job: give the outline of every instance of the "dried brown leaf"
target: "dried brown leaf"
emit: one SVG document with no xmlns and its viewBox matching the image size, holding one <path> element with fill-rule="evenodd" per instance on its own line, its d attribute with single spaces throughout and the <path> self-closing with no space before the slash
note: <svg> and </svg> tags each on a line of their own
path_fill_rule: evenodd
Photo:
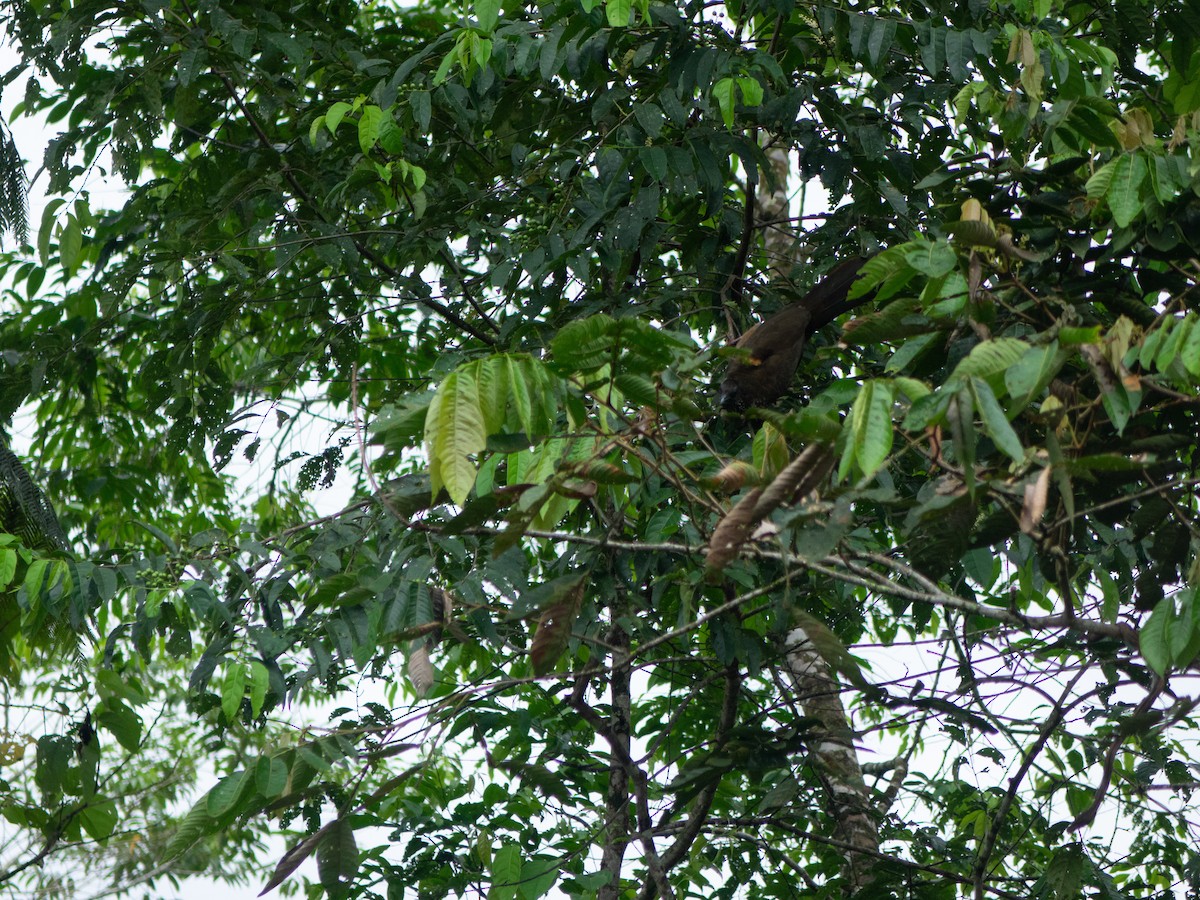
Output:
<svg viewBox="0 0 1200 900">
<path fill-rule="evenodd" d="M 706 568 L 709 577 L 717 575 L 735 558 L 750 531 L 759 519 L 755 517 L 755 508 L 762 494 L 762 490 L 757 488 L 748 493 L 733 507 L 717 525 L 710 540 Z"/>
<path fill-rule="evenodd" d="M 568 646 L 574 623 L 581 605 L 585 589 L 585 581 L 581 578 L 579 582 L 567 592 L 565 596 L 545 609 L 539 620 L 529 653 L 534 673 L 540 676 L 552 670 Z"/>
<path fill-rule="evenodd" d="M 1019 524 L 1020 530 L 1026 534 L 1032 534 L 1045 512 L 1052 468 L 1048 466 L 1043 468 L 1036 479 L 1025 486 L 1024 491 L 1024 499 Z"/>
<path fill-rule="evenodd" d="M 434 671 L 431 661 L 428 647 L 423 643 L 414 647 L 410 652 L 407 665 L 408 676 L 418 697 L 424 697 L 433 685 L 434 681 Z"/>
</svg>

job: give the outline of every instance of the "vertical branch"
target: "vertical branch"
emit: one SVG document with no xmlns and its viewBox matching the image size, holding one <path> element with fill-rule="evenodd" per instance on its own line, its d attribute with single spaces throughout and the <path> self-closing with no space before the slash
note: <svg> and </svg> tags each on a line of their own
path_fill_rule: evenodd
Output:
<svg viewBox="0 0 1200 900">
<path fill-rule="evenodd" d="M 786 661 L 798 700 L 805 715 L 821 723 L 813 728 L 809 744 L 817 770 L 825 781 L 831 814 L 836 821 L 840 838 L 855 849 L 846 852 L 844 872 L 853 892 L 860 890 L 872 881 L 872 869 L 879 852 L 879 839 L 874 808 L 853 741 L 853 733 L 840 698 L 841 687 L 831 674 L 828 665 L 815 648 L 807 632 L 801 626 L 789 630 L 786 641 Z"/>
<path fill-rule="evenodd" d="M 608 787 L 606 795 L 605 831 L 602 850 L 601 870 L 609 875 L 609 880 L 598 889 L 597 900 L 616 900 L 622 895 L 620 881 L 624 855 L 630 839 L 630 795 L 629 786 L 631 726 L 630 719 L 631 703 L 629 653 L 630 635 L 618 624 L 622 615 L 622 592 L 612 604 L 612 626 L 608 637 L 613 662 L 610 675 L 611 715 L 603 734 L 610 746 Z"/>
<path fill-rule="evenodd" d="M 770 163 L 770 169 L 754 198 L 754 215 L 756 227 L 762 231 L 764 248 L 769 265 L 769 273 L 773 282 L 786 283 L 790 280 L 791 271 L 796 262 L 798 241 L 794 233 L 784 225 L 790 220 L 789 209 L 789 178 L 791 166 L 790 154 L 787 147 L 774 142 L 765 132 L 761 138 L 765 153 Z"/>
<path fill-rule="evenodd" d="M 847 851 L 843 869 L 852 891 L 858 891 L 872 881 L 872 867 L 879 851 L 877 816 L 853 742 L 853 732 L 840 698 L 840 684 L 832 677 L 829 667 L 803 628 L 796 626 L 787 634 L 786 663 L 798 700 L 805 715 L 821 723 L 814 729 L 815 738 L 810 744 L 815 767 L 826 784 L 830 814 L 836 822 L 840 838 L 853 848 Z M 798 260 L 800 244 L 792 230 L 783 226 L 789 219 L 789 178 L 792 163 L 787 147 L 764 137 L 763 144 L 772 169 L 768 176 L 770 190 L 762 190 L 757 194 L 755 214 L 762 232 L 772 282 L 786 284 Z"/>
</svg>

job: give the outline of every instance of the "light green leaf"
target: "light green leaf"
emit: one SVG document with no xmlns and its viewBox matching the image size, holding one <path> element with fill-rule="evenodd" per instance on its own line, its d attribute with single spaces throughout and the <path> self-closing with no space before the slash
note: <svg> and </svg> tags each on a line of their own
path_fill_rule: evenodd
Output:
<svg viewBox="0 0 1200 900">
<path fill-rule="evenodd" d="M 503 359 L 508 371 L 509 395 L 512 400 L 518 422 L 522 430 L 528 437 L 533 438 L 534 430 L 530 384 L 525 371 L 528 357 L 516 357 L 505 355 Z"/>
<path fill-rule="evenodd" d="M 14 580 L 18 558 L 17 552 L 13 549 L 9 547 L 4 547 L 0 549 L 0 588 L 6 587 Z"/>
<path fill-rule="evenodd" d="M 494 355 L 472 364 L 469 368 L 472 376 L 477 380 L 478 398 L 483 417 L 486 434 L 496 434 L 502 430 L 505 422 L 510 386 L 510 375 L 507 357 L 500 355 Z"/>
<path fill-rule="evenodd" d="M 59 234 L 59 257 L 62 265 L 69 275 L 74 273 L 79 264 L 82 247 L 82 234 L 79 222 L 73 214 L 68 214 L 65 222 Z"/>
<path fill-rule="evenodd" d="M 631 18 L 633 5 L 632 0 L 605 0 L 605 9 L 607 21 L 610 26 L 616 28 L 627 27 L 631 22 Z"/>
<path fill-rule="evenodd" d="M 368 154 L 374 147 L 378 139 L 386 115 L 382 109 L 374 105 L 363 106 L 360 116 L 358 126 L 358 138 L 360 148 L 363 154 Z"/>
<path fill-rule="evenodd" d="M 221 707 L 226 719 L 231 721 L 235 719 L 245 691 L 246 673 L 245 667 L 240 663 L 227 660 L 225 678 L 222 684 L 221 697 Z"/>
<path fill-rule="evenodd" d="M 445 82 L 449 74 L 451 68 L 458 58 L 458 47 L 457 45 L 444 55 L 435 73 L 433 80 L 433 86 L 439 86 Z"/>
<path fill-rule="evenodd" d="M 1122 159 L 1126 158 L 1126 154 L 1122 154 L 1107 163 L 1090 176 L 1085 185 L 1085 195 L 1090 200 L 1097 201 L 1103 199 L 1108 192 L 1113 181 L 1116 170 Z"/>
<path fill-rule="evenodd" d="M 425 445 L 430 464 L 431 488 L 434 497 L 444 485 L 454 504 L 462 506 L 474 483 L 476 469 L 469 457 L 482 451 L 485 447 L 487 434 L 480 404 L 478 387 L 466 369 L 461 369 L 448 376 L 436 393 L 427 413 L 425 431 Z"/>
<path fill-rule="evenodd" d="M 727 77 L 719 80 L 712 86 L 712 93 L 717 102 L 723 120 L 727 128 L 732 128 L 734 123 L 735 97 L 735 84 L 734 79 Z"/>
<path fill-rule="evenodd" d="M 326 115 L 320 115 L 312 123 L 309 130 L 309 141 L 311 145 L 316 146 L 317 136 L 321 129 L 326 126 Z"/>
<path fill-rule="evenodd" d="M 251 715 L 256 718 L 262 711 L 269 685 L 269 673 L 265 665 L 257 660 L 252 660 L 249 665 L 249 694 L 251 705 Z"/>
<path fill-rule="evenodd" d="M 1161 677 L 1165 675 L 1171 663 L 1168 635 L 1170 620 L 1174 618 L 1174 601 L 1170 597 L 1159 601 L 1141 628 L 1139 634 L 1139 648 L 1148 665 Z"/>
<path fill-rule="evenodd" d="M 328 113 L 324 116 L 325 124 L 331 135 L 335 134 L 338 127 L 344 118 L 352 109 L 352 105 L 345 102 L 336 102 L 330 109 Z"/>
<path fill-rule="evenodd" d="M 759 106 L 763 100 L 764 92 L 762 84 L 755 78 L 747 76 L 741 76 L 737 78 L 737 84 L 744 104 L 753 107 Z"/>
</svg>

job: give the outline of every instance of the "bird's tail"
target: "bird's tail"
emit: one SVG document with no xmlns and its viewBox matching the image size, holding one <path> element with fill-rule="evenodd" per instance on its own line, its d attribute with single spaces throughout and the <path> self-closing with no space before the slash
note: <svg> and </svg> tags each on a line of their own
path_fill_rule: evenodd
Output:
<svg viewBox="0 0 1200 900">
<path fill-rule="evenodd" d="M 810 310 L 811 316 L 808 327 L 809 334 L 824 326 L 840 315 L 865 303 L 871 299 L 872 294 L 863 295 L 852 300 L 848 299 L 850 289 L 861 268 L 866 264 L 868 258 L 854 257 L 838 264 L 800 300 L 798 304 Z"/>
</svg>

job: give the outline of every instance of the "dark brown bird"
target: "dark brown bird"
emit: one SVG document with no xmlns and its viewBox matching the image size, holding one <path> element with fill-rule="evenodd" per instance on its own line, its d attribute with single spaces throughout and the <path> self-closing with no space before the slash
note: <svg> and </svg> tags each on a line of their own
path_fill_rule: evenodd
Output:
<svg viewBox="0 0 1200 900">
<path fill-rule="evenodd" d="M 849 302 L 847 295 L 856 276 L 867 260 L 856 257 L 839 264 L 802 298 L 749 329 L 733 345 L 750 353 L 748 358 L 732 359 L 720 387 L 719 403 L 723 408 L 736 410 L 768 405 L 784 394 L 791 385 L 808 337 L 838 316 L 871 299 L 869 294 Z"/>
</svg>

